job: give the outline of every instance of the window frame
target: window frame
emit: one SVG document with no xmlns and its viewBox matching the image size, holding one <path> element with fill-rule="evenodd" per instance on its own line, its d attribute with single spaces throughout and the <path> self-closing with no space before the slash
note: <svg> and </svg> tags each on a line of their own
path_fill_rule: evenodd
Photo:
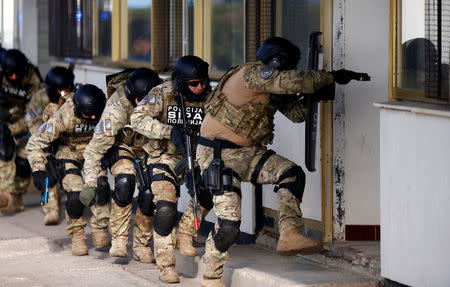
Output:
<svg viewBox="0 0 450 287">
<path fill-rule="evenodd" d="M 397 48 L 399 43 L 401 43 L 401 35 L 402 7 L 402 0 L 390 0 L 390 31 L 389 40 L 390 38 L 389 47 L 390 70 L 389 77 L 389 101 L 410 101 L 446 105 L 450 105 L 450 95 L 448 99 L 439 99 L 430 97 L 426 97 L 426 91 L 418 90 L 396 87 L 396 79 L 401 77 L 401 70 L 397 70 L 401 64 L 402 58 L 400 49 Z"/>
</svg>

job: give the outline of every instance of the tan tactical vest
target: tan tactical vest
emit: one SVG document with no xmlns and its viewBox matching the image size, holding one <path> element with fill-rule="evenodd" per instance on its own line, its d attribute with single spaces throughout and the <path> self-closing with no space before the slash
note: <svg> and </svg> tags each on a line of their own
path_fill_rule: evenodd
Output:
<svg viewBox="0 0 450 287">
<path fill-rule="evenodd" d="M 181 113 L 178 109 L 179 107 L 175 99 L 175 92 L 173 89 L 173 83 L 171 80 L 165 82 L 162 87 L 163 107 L 162 113 L 157 117 L 157 120 L 164 124 L 173 125 L 181 125 L 181 122 L 174 122 L 179 118 Z M 168 154 L 180 154 L 181 152 L 170 140 L 166 139 L 160 140 L 151 140 L 146 146 L 146 150 L 148 153 L 153 155 L 158 154 L 165 152 Z M 185 100 L 185 105 L 186 109 L 203 108 L 203 102 L 189 102 Z M 193 150 L 195 150 L 196 137 L 192 137 Z M 174 113 L 176 114 L 177 118 L 173 118 Z"/>
<path fill-rule="evenodd" d="M 70 115 L 71 123 L 70 128 L 59 136 L 59 140 L 63 143 L 68 146 L 71 151 L 82 151 L 87 145 L 91 139 L 93 135 L 95 129 L 96 123 L 90 123 L 87 120 L 78 118 L 74 113 L 73 109 L 70 109 Z"/>
<path fill-rule="evenodd" d="M 274 135 L 274 115 L 277 109 L 270 102 L 270 96 L 258 103 L 247 103 L 242 106 L 236 106 L 229 102 L 222 92 L 223 85 L 229 78 L 243 67 L 242 65 L 232 69 L 221 79 L 212 96 L 206 105 L 206 113 L 212 114 L 211 116 L 238 135 L 243 137 L 252 138 L 256 143 L 265 144 L 263 145 L 272 143 Z"/>
</svg>

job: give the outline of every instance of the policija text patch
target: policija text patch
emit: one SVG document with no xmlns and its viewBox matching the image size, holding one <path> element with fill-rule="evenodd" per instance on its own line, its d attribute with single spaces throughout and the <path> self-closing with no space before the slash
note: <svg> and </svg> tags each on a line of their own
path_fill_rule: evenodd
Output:
<svg viewBox="0 0 450 287">
<path fill-rule="evenodd" d="M 191 126 L 200 126 L 203 120 L 204 114 L 204 109 L 201 107 L 188 107 L 190 106 L 186 107 L 186 114 L 187 124 Z M 175 105 L 169 105 L 167 108 L 167 123 L 171 125 L 181 125 L 183 124 L 183 120 L 182 116 L 181 109 L 179 106 Z"/>
</svg>

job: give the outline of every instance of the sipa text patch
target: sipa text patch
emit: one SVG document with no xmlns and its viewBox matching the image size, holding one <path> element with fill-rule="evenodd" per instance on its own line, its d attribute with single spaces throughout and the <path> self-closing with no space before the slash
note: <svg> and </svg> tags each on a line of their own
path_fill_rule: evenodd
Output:
<svg viewBox="0 0 450 287">
<path fill-rule="evenodd" d="M 186 107 L 186 116 L 187 124 L 191 126 L 200 126 L 202 123 L 204 115 L 204 109 L 201 107 L 188 107 L 190 106 Z M 181 109 L 179 106 L 175 105 L 169 105 L 167 108 L 167 123 L 171 125 L 181 125 L 183 124 L 183 120 L 182 116 Z"/>
</svg>

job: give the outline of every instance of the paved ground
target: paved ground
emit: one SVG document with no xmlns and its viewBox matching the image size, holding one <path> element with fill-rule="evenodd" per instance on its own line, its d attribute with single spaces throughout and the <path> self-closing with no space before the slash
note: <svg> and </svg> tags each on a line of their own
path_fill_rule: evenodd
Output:
<svg viewBox="0 0 450 287">
<path fill-rule="evenodd" d="M 133 260 L 131 256 L 124 258 L 111 258 L 108 254 L 108 248 L 102 249 L 95 249 L 88 233 L 89 256 L 76 257 L 71 255 L 69 238 L 65 236 L 65 221 L 61 217 L 61 223 L 56 226 L 43 226 L 43 213 L 38 205 L 39 199 L 38 194 L 27 194 L 25 202 L 27 211 L 7 216 L 0 215 L 0 286 L 4 287 L 45 286 L 145 286 L 170 286 L 159 282 L 159 273 L 154 264 L 142 264 Z M 181 277 L 182 286 L 199 286 L 201 282 L 197 279 Z M 131 255 L 131 248 L 128 253 Z"/>
<path fill-rule="evenodd" d="M 63 218 L 58 226 L 44 226 L 42 208 L 38 205 L 39 199 L 38 193 L 28 193 L 25 199 L 26 211 L 8 216 L 0 216 L 0 286 L 14 287 L 39 286 L 169 286 L 159 282 L 159 273 L 154 264 L 142 264 L 135 261 L 131 257 L 118 259 L 109 257 L 108 248 L 96 249 L 92 246 L 89 227 L 87 228 L 89 251 L 89 256 L 76 257 L 71 255 L 69 238 L 65 236 L 65 222 Z M 230 249 L 230 259 L 224 270 L 224 280 L 227 285 L 235 287 L 242 286 L 248 287 L 271 286 L 329 286 L 380 286 L 380 279 L 359 274 L 337 267 L 332 267 L 303 256 L 283 257 L 276 254 L 272 248 L 262 249 L 254 245 L 233 245 Z M 177 254 L 177 270 L 182 275 L 180 286 L 199 286 L 203 267 L 200 257 L 205 248 L 198 248 L 199 257 L 188 257 Z M 131 247 L 128 253 L 131 255 Z"/>
</svg>

